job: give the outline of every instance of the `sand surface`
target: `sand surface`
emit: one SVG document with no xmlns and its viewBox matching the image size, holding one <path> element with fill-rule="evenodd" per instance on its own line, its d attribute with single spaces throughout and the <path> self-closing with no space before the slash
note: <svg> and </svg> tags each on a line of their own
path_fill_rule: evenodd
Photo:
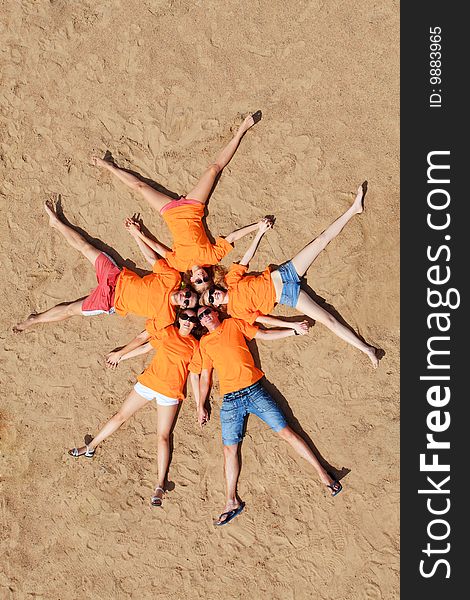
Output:
<svg viewBox="0 0 470 600">
<path fill-rule="evenodd" d="M 399 318 L 398 87 L 398 2 L 378 1 L 209 2 L 180 0 L 52 1 L 0 2 L 1 211 L 0 220 L 2 277 L 1 326 L 1 482 L 0 597 L 7 599 L 141 599 L 392 600 L 398 597 L 399 439 L 398 370 Z M 114 374 L 104 369 L 104 355 L 142 330 L 143 318 L 79 318 L 13 335 L 11 326 L 29 314 L 86 295 L 95 282 L 90 264 L 49 227 L 41 203 L 53 193 L 61 195 L 64 216 L 94 239 L 110 246 L 121 260 L 145 269 L 144 260 L 121 224 L 126 216 L 139 211 L 150 230 L 167 243 L 171 241 L 163 222 L 136 194 L 89 164 L 90 155 L 110 151 L 121 166 L 135 170 L 175 193 L 187 192 L 248 111 L 263 109 L 263 120 L 245 136 L 235 157 L 223 173 L 209 204 L 208 225 L 215 236 L 270 214 L 277 215 L 276 228 L 265 236 L 251 267 L 255 270 L 288 259 L 347 208 L 359 183 L 369 180 L 365 214 L 356 217 L 308 270 L 307 284 L 358 333 L 387 353 L 375 372 L 366 357 L 317 323 L 308 337 L 256 344 L 261 364 L 294 426 L 303 431 L 342 480 L 344 491 L 333 500 L 310 469 L 256 418 L 249 419 L 239 491 L 247 510 L 227 528 L 213 528 L 212 521 L 224 507 L 223 466 L 218 418 L 220 399 L 214 391 L 212 420 L 203 432 L 196 425 L 192 399 L 185 401 L 175 431 L 170 491 L 162 509 L 150 509 L 149 500 L 156 473 L 156 410 L 149 405 L 102 446 L 93 461 L 70 459 L 65 451 L 105 422 L 122 403 L 150 356 L 124 362 Z M 244 239 L 225 262 L 240 257 L 248 242 Z M 292 309 L 276 310 L 277 314 L 294 315 Z"/>
</svg>

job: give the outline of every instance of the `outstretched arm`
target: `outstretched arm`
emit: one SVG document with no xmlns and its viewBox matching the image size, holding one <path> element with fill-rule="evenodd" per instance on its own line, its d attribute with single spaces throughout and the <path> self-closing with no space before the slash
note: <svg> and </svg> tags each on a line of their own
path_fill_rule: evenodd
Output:
<svg viewBox="0 0 470 600">
<path fill-rule="evenodd" d="M 301 322 L 290 322 L 268 315 L 260 315 L 255 322 L 275 327 L 282 327 L 292 329 L 299 335 L 306 335 L 308 332 L 308 321 L 305 320 Z"/>
<path fill-rule="evenodd" d="M 106 366 L 111 369 L 115 370 L 120 362 L 128 359 L 148 352 L 152 349 L 152 345 L 148 341 L 150 336 L 146 330 L 144 330 L 120 350 L 111 352 L 106 356 Z"/>
<path fill-rule="evenodd" d="M 209 393 L 211 378 L 212 369 L 202 369 L 199 380 L 199 395 L 197 409 L 197 416 L 199 424 L 201 427 L 206 424 L 209 418 L 208 413 L 205 407 L 206 401 Z"/>
<path fill-rule="evenodd" d="M 240 261 L 239 264 L 244 266 L 249 264 L 255 253 L 258 247 L 259 243 L 261 239 L 268 229 L 271 229 L 273 225 L 273 221 L 267 218 L 263 218 L 257 225 L 258 231 L 251 244 L 245 254 Z"/>
<path fill-rule="evenodd" d="M 139 223 L 133 219 L 127 217 L 124 223 L 127 230 L 135 240 L 146 260 L 152 265 L 161 257 L 165 258 L 166 254 L 170 251 L 166 246 L 148 237 L 141 231 Z"/>
<path fill-rule="evenodd" d="M 270 341 L 284 338 L 293 336 L 294 335 L 298 335 L 295 329 L 272 329 L 270 330 L 263 330 L 265 331 L 260 330 L 255 334 L 255 339 L 261 339 L 266 341 Z M 305 335 L 308 331 L 308 326 L 306 332 L 299 335 Z"/>
<path fill-rule="evenodd" d="M 261 222 L 267 219 L 273 223 L 274 223 L 274 217 L 265 217 L 261 221 L 244 227 L 236 230 L 227 235 L 225 238 L 229 243 L 233 243 L 238 240 L 239 240 L 250 233 L 257 230 Z"/>
</svg>

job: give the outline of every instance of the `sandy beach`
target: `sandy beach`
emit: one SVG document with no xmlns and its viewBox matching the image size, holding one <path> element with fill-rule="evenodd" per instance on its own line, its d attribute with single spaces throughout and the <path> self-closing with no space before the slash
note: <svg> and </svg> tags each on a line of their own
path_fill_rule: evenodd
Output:
<svg viewBox="0 0 470 600">
<path fill-rule="evenodd" d="M 2 255 L 0 453 L 1 498 L 0 597 L 6 600 L 140 599 L 321 600 L 395 600 L 399 591 L 399 4 L 385 1 L 205 2 L 184 0 L 7 2 L 2 2 L 0 73 L 0 250 Z M 59 193 L 64 217 L 121 264 L 146 270 L 144 259 L 123 226 L 124 218 L 139 212 L 147 228 L 166 244 L 172 244 L 165 223 L 139 196 L 89 162 L 92 155 L 110 152 L 117 163 L 177 194 L 186 194 L 247 113 L 262 109 L 263 119 L 245 135 L 232 161 L 223 172 L 208 205 L 207 225 L 215 237 L 274 213 L 276 226 L 264 237 L 250 268 L 256 272 L 290 258 L 349 207 L 359 183 L 369 181 L 364 213 L 355 217 L 308 270 L 306 282 L 327 308 L 385 355 L 375 371 L 366 357 L 317 323 L 307 336 L 254 345 L 259 362 L 292 427 L 313 445 L 345 486 L 341 495 L 332 499 L 313 471 L 258 419 L 249 417 L 239 489 L 246 510 L 225 528 L 212 525 L 224 505 L 223 455 L 218 415 L 221 402 L 216 381 L 212 391 L 212 418 L 205 429 L 198 428 L 192 397 L 185 399 L 175 428 L 169 490 L 160 510 L 148 505 L 156 474 L 156 409 L 148 405 L 101 446 L 93 460 L 73 460 L 66 449 L 79 445 L 116 411 L 151 358 L 147 355 L 124 362 L 114 373 L 105 368 L 104 356 L 144 329 L 143 317 L 77 318 L 12 334 L 12 326 L 30 313 L 85 296 L 96 283 L 90 264 L 49 227 L 42 203 Z M 245 237 L 223 261 L 226 266 L 240 258 L 250 240 Z M 278 306 L 274 315 L 295 316 L 295 310 Z"/>
</svg>

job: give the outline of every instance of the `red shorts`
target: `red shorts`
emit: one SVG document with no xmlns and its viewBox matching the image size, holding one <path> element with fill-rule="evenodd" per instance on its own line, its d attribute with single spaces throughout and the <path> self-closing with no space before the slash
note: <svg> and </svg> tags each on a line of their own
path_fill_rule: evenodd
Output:
<svg viewBox="0 0 470 600">
<path fill-rule="evenodd" d="M 109 314 L 114 313 L 114 296 L 117 279 L 120 274 L 120 270 L 111 258 L 104 253 L 100 253 L 95 262 L 95 269 L 98 285 L 85 299 L 82 304 L 82 314 L 90 316 L 105 313 Z"/>
<path fill-rule="evenodd" d="M 164 205 L 160 211 L 161 216 L 168 210 L 186 205 L 202 204 L 201 202 L 181 196 L 179 199 L 173 200 Z"/>
</svg>

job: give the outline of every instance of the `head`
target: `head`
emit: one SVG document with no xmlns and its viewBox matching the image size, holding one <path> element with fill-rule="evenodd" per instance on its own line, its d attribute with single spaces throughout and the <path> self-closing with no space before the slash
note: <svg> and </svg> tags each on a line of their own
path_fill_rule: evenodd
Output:
<svg viewBox="0 0 470 600">
<path fill-rule="evenodd" d="M 222 305 L 227 303 L 227 291 L 219 286 L 212 285 L 200 296 L 199 303 L 205 306 L 218 307 Z"/>
<path fill-rule="evenodd" d="M 181 289 L 175 293 L 175 303 L 179 306 L 184 309 L 190 308 L 194 308 L 198 302 L 198 298 L 197 294 L 193 291 L 189 289 Z"/>
<path fill-rule="evenodd" d="M 176 324 L 179 330 L 180 334 L 184 337 L 188 335 L 192 332 L 194 328 L 198 326 L 199 322 L 196 310 L 191 309 L 187 308 L 180 311 L 178 315 Z"/>
<path fill-rule="evenodd" d="M 216 329 L 220 324 L 220 320 L 218 311 L 211 307 L 207 307 L 203 306 L 199 307 L 197 313 L 198 319 L 201 325 L 210 331 Z"/>
<path fill-rule="evenodd" d="M 190 283 L 193 288 L 199 295 L 209 288 L 212 283 L 212 273 L 207 269 L 198 266 L 194 266 L 191 270 L 189 280 L 190 278 Z"/>
</svg>

